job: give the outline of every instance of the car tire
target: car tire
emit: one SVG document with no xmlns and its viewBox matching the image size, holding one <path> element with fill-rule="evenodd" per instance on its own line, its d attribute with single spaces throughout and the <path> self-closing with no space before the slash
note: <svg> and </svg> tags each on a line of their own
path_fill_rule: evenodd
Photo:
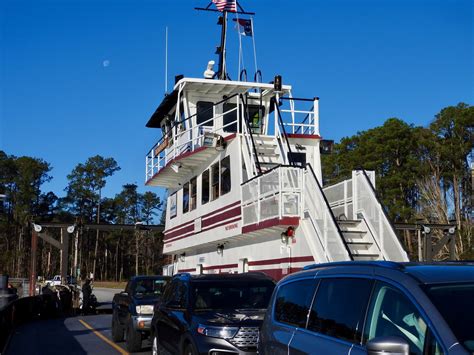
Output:
<svg viewBox="0 0 474 355">
<path fill-rule="evenodd" d="M 188 342 L 184 347 L 184 350 L 182 355 L 198 355 L 198 354 L 194 347 L 191 343 Z"/>
<path fill-rule="evenodd" d="M 127 328 L 126 337 L 126 347 L 129 353 L 130 352 L 137 352 L 141 350 L 142 344 L 142 340 L 141 333 L 137 331 L 134 329 L 132 324 L 130 323 Z"/>
<path fill-rule="evenodd" d="M 120 326 L 116 312 L 113 312 L 112 321 L 112 340 L 115 342 L 122 342 L 124 339 L 124 331 L 122 327 Z"/>
</svg>

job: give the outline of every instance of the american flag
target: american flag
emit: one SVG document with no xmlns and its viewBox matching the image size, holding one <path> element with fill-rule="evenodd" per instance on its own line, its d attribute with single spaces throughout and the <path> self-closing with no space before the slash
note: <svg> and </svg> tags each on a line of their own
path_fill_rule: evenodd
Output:
<svg viewBox="0 0 474 355">
<path fill-rule="evenodd" d="M 217 9 L 222 12 L 225 11 L 231 12 L 235 12 L 237 11 L 236 0 L 213 0 L 211 1 L 215 4 Z"/>
</svg>

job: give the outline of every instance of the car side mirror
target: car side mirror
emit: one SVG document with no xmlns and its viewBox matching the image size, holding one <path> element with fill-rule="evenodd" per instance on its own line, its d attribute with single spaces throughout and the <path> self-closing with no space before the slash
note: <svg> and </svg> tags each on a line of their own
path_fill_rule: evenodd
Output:
<svg viewBox="0 0 474 355">
<path fill-rule="evenodd" d="M 370 355 L 409 355 L 409 345 L 405 339 L 399 337 L 393 336 L 386 336 L 384 337 L 378 337 L 371 340 L 366 344 L 367 354 Z"/>
</svg>

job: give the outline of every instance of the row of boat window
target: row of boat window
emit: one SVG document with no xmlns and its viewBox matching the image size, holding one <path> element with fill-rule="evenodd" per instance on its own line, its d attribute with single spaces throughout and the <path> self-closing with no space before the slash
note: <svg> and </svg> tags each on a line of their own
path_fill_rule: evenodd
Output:
<svg viewBox="0 0 474 355">
<path fill-rule="evenodd" d="M 215 200 L 221 196 L 226 194 L 231 191 L 230 155 L 215 163 L 201 174 L 201 206 L 211 201 Z M 197 175 L 183 185 L 182 208 L 182 213 L 184 214 L 197 208 Z M 176 217 L 176 208 L 173 208 L 173 203 L 171 203 L 170 214 L 170 218 Z M 171 201 L 176 198 L 176 192 L 174 198 L 171 195 Z"/>
</svg>

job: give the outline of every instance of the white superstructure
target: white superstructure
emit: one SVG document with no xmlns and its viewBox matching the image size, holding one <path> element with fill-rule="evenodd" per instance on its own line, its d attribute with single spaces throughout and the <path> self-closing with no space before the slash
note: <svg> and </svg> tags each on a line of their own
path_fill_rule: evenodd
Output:
<svg viewBox="0 0 474 355">
<path fill-rule="evenodd" d="M 319 98 L 304 99 L 292 97 L 292 88 L 288 85 L 281 85 L 281 77 L 275 77 L 275 84 L 214 79 L 182 78 L 177 81 L 171 94 L 167 95 L 146 126 L 159 129 L 161 138 L 146 156 L 146 185 L 166 187 L 168 191 L 164 243 L 164 253 L 171 256 L 163 273 L 189 272 L 193 273 L 263 271 L 277 279 L 308 264 L 341 260 L 385 260 L 404 261 L 409 260 L 374 193 L 374 174 L 354 171 L 352 179 L 323 189 L 320 157 Z"/>
</svg>

